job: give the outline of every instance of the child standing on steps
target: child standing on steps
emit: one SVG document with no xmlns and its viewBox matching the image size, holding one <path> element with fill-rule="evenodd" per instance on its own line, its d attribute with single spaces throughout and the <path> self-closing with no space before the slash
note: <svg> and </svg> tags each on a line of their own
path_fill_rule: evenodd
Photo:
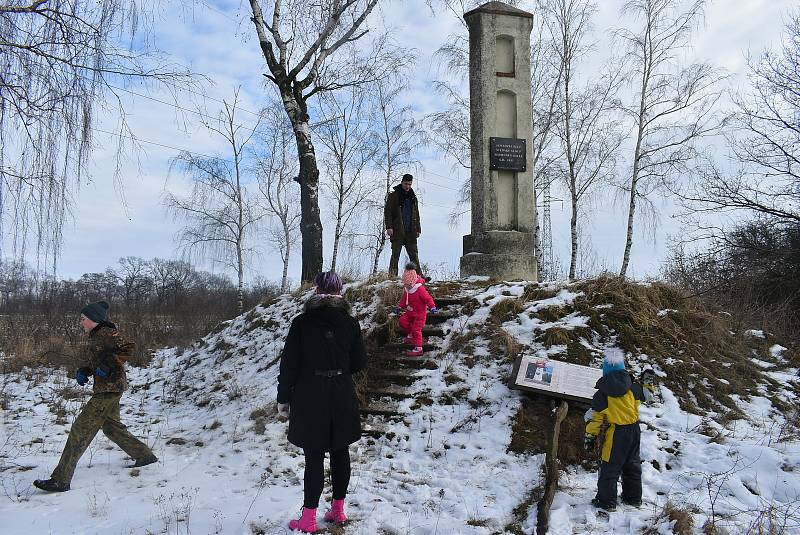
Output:
<svg viewBox="0 0 800 535">
<path fill-rule="evenodd" d="M 400 328 L 406 333 L 405 343 L 413 344 L 413 349 L 404 353 L 410 357 L 420 357 L 423 353 L 423 341 L 422 330 L 426 322 L 428 310 L 435 313 L 437 309 L 434 301 L 424 286 L 425 279 L 417 274 L 414 264 L 408 263 L 402 277 L 404 292 L 397 307 L 398 314 L 402 313 L 399 319 Z"/>
</svg>

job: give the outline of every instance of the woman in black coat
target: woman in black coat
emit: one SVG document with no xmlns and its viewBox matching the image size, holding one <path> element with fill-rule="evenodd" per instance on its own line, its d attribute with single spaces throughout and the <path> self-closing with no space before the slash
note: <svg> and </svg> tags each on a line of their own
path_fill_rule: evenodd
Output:
<svg viewBox="0 0 800 535">
<path fill-rule="evenodd" d="M 358 440 L 361 434 L 359 407 L 351 374 L 364 369 L 366 358 L 359 322 L 350 315 L 350 306 L 341 295 L 342 283 L 338 275 L 333 271 L 319 274 L 315 279 L 316 293 L 306 302 L 304 311 L 292 321 L 281 357 L 277 399 L 279 413 L 289 417 L 288 439 L 291 443 L 303 449 L 305 456 L 304 491 L 304 508 L 301 518 L 289 523 L 291 529 L 311 533 L 316 530 L 316 511 L 323 487 L 324 477 L 323 461 L 325 451 L 330 452 L 333 493 L 332 508 L 325 514 L 325 521 L 343 523 L 347 520 L 344 510 L 344 501 L 350 477 L 350 460 L 348 446 Z"/>
</svg>

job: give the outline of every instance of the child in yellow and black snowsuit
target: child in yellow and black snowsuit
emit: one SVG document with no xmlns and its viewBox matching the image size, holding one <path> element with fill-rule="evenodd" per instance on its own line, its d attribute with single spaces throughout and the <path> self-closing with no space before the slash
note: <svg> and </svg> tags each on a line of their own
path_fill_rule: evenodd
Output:
<svg viewBox="0 0 800 535">
<path fill-rule="evenodd" d="M 603 364 L 603 375 L 596 384 L 597 392 L 593 395 L 592 406 L 593 414 L 586 426 L 585 448 L 590 451 L 594 449 L 595 443 L 604 428 L 605 434 L 602 445 L 601 464 L 598 479 L 598 491 L 591 503 L 597 507 L 610 511 L 616 510 L 617 498 L 617 482 L 622 475 L 622 502 L 635 507 L 641 506 L 642 492 L 640 446 L 639 408 L 641 401 L 651 401 L 652 384 L 643 385 L 633 382 L 629 373 L 625 370 L 624 357 L 620 354 L 610 354 L 605 357 Z"/>
</svg>

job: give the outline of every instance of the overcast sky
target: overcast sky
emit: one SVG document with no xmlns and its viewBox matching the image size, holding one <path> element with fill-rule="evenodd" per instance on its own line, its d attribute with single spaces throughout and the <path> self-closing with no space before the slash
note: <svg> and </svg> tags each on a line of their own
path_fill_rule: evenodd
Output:
<svg viewBox="0 0 800 535">
<path fill-rule="evenodd" d="M 106 115 L 95 133 L 96 147 L 90 182 L 83 185 L 75 200 L 74 222 L 65 229 L 63 254 L 59 266 L 59 276 L 74 277 L 113 265 L 123 256 L 176 258 L 174 236 L 177 229 L 161 205 L 165 189 L 178 192 L 187 190 L 186 179 L 176 173 L 169 174 L 169 161 L 181 148 L 204 154 L 220 154 L 224 147 L 201 128 L 195 117 L 153 100 L 123 93 L 131 125 L 146 150 L 125 162 L 123 191 L 116 190 L 111 179 L 115 163 L 115 142 L 105 131 L 115 131 L 117 119 Z M 242 85 L 243 109 L 257 111 L 264 103 L 268 91 L 262 82 L 265 68 L 250 25 L 237 0 L 219 0 L 208 6 L 163 17 L 154 31 L 159 48 L 214 82 L 205 89 L 215 98 L 230 98 L 236 86 Z M 694 53 L 699 59 L 708 60 L 732 74 L 733 84 L 740 82 L 748 50 L 757 53 L 780 42 L 783 17 L 797 2 L 788 0 L 716 0 L 709 3 L 705 25 L 694 38 Z M 420 242 L 420 259 L 437 267 L 437 275 L 457 273 L 463 235 L 469 233 L 467 217 L 454 229 L 447 222 L 465 171 L 454 172 L 451 163 L 432 153 L 424 155 L 424 172 L 418 173 L 415 187 L 422 201 L 423 235 Z M 460 25 L 451 15 L 432 15 L 424 0 L 391 1 L 375 16 L 390 22 L 401 45 L 416 49 L 420 60 L 405 98 L 420 116 L 444 107 L 430 88 L 436 74 L 431 57 L 450 31 L 460 31 Z M 624 244 L 625 224 L 624 205 L 611 195 L 596 198 L 584 222 L 584 239 L 591 245 L 597 266 L 618 269 Z M 662 223 L 653 234 L 639 233 L 633 247 L 630 274 L 640 278 L 656 274 L 666 254 L 669 237 L 680 232 L 670 200 L 659 201 Z M 568 262 L 569 246 L 568 205 L 553 204 L 553 243 L 563 262 Z M 281 261 L 266 245 L 251 263 L 250 274 L 279 279 Z M 617 12 L 622 0 L 602 0 L 595 25 L 599 33 L 621 23 Z M 325 241 L 325 262 L 329 263 L 330 240 Z M 295 280 L 300 269 L 297 258 L 291 270 Z M 241 113 L 243 123 L 256 117 Z M 212 112 L 218 104 L 212 101 L 206 104 Z M 204 268 L 220 271 L 225 269 L 205 264 Z M 186 96 L 186 108 L 196 105 Z"/>
</svg>

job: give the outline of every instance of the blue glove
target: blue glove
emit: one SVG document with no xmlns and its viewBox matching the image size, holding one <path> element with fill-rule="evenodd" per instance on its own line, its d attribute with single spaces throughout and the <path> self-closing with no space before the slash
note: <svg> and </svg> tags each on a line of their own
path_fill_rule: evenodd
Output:
<svg viewBox="0 0 800 535">
<path fill-rule="evenodd" d="M 399 314 L 398 315 L 402 314 L 403 310 L 401 307 L 397 306 L 396 308 L 395 306 L 395 314 Z"/>
<path fill-rule="evenodd" d="M 110 370 L 107 366 L 101 365 L 94 369 L 94 375 L 101 378 L 106 379 L 110 376 L 111 371 Z"/>
<path fill-rule="evenodd" d="M 90 375 L 92 374 L 91 369 L 84 367 L 77 369 L 75 377 L 78 384 L 82 386 L 86 384 Z"/>
<path fill-rule="evenodd" d="M 431 314 L 432 313 L 436 313 L 440 310 L 435 306 L 430 309 Z"/>
<path fill-rule="evenodd" d="M 112 376 L 117 376 L 120 369 L 120 366 L 116 359 L 114 352 L 107 350 L 100 353 L 100 361 L 94 371 L 94 376 L 106 379 L 110 381 L 115 380 Z"/>
</svg>

